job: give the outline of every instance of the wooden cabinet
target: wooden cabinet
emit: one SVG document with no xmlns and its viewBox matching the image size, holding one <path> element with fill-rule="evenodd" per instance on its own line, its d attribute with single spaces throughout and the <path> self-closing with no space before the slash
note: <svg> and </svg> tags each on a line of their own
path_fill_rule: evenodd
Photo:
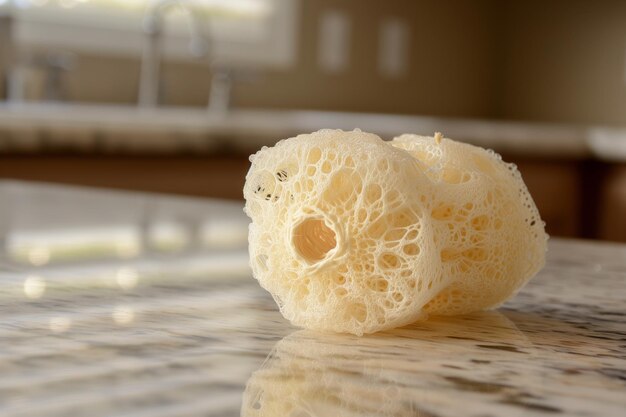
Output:
<svg viewBox="0 0 626 417">
<path fill-rule="evenodd" d="M 626 165 L 616 165 L 607 167 L 606 173 L 602 182 L 599 186 L 600 190 L 599 203 L 600 209 L 598 219 L 598 237 L 601 239 L 626 242 Z"/>
<path fill-rule="evenodd" d="M 162 156 L 26 155 L 0 155 L 0 178 L 10 178 L 64 183 L 91 186 L 232 199 L 241 199 L 245 176 L 249 166 L 248 155 L 227 155 L 198 156 L 194 155 Z M 546 224 L 547 233 L 554 236 L 597 238 L 626 242 L 626 166 L 610 166 L 596 162 L 582 161 L 538 159 L 520 159 L 505 155 L 504 159 L 517 164 Z"/>
<path fill-rule="evenodd" d="M 245 176 L 250 165 L 246 156 L 120 156 L 64 155 L 12 156 L 0 156 L 0 178 L 9 178 L 90 186 L 209 197 L 232 199 L 241 199 Z"/>
<path fill-rule="evenodd" d="M 546 231 L 552 236 L 579 237 L 583 235 L 583 206 L 582 202 L 583 186 L 581 175 L 581 167 L 579 163 L 567 161 L 533 160 L 518 160 L 515 161 L 530 192 L 540 212 L 542 218 L 546 223 Z"/>
</svg>

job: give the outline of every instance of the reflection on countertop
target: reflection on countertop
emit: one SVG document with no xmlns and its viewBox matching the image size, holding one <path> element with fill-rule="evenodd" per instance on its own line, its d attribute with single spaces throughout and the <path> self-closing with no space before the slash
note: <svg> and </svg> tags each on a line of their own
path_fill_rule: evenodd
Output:
<svg viewBox="0 0 626 417">
<path fill-rule="evenodd" d="M 626 302 L 626 246 L 552 239 L 546 269 L 500 310 L 447 319 L 436 318 L 399 329 L 363 337 L 317 333 L 293 328 L 282 318 L 270 296 L 250 276 L 245 247 L 232 243 L 195 244 L 146 246 L 141 230 L 154 219 L 216 219 L 245 222 L 240 204 L 12 182 L 0 184 L 0 229 L 10 249 L 15 236 L 27 231 L 25 241 L 49 247 L 48 256 L 17 258 L 10 252 L 0 262 L 0 339 L 0 414 L 4 416 L 238 416 L 425 416 L 544 415 L 621 416 L 626 406 Z M 59 257 L 54 253 L 65 232 L 87 225 L 107 230 L 106 224 L 136 226 L 138 251 L 70 251 Z M 83 245 L 87 238 L 71 238 L 72 245 Z M 142 210 L 148 200 L 158 211 Z"/>
<path fill-rule="evenodd" d="M 170 199 L 146 193 L 110 193 L 75 187 L 36 184 L 13 181 L 0 182 L 0 242 L 6 257 L 14 263 L 44 266 L 53 263 L 83 261 L 93 259 L 135 259 L 142 255 L 188 254 L 205 250 L 221 251 L 237 249 L 244 252 L 247 247 L 247 235 L 248 221 L 240 204 L 218 200 L 205 200 L 189 198 Z"/>
<path fill-rule="evenodd" d="M 623 362 L 617 350 L 617 338 L 612 342 L 567 321 L 505 309 L 501 312 L 492 311 L 445 319 L 437 318 L 384 333 L 359 338 L 351 335 L 324 335 L 304 330 L 295 332 L 278 342 L 262 367 L 253 373 L 247 384 L 242 407 L 242 416 L 327 415 L 348 416 L 397 416 L 522 415 L 549 413 L 568 415 L 619 415 L 625 405 L 618 397 L 623 385 L 618 380 Z M 587 357 L 587 361 L 573 362 L 577 355 Z M 596 365 L 586 362 L 605 354 L 605 359 L 596 358 Z"/>
</svg>

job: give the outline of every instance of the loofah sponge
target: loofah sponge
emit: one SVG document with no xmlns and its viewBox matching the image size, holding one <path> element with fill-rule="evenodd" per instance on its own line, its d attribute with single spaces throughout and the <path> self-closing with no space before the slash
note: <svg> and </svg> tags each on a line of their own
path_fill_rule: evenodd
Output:
<svg viewBox="0 0 626 417">
<path fill-rule="evenodd" d="M 272 294 L 284 316 L 296 325 L 312 329 L 363 334 L 404 325 L 431 314 L 454 314 L 486 308 L 499 304 L 535 273 L 542 264 L 545 248 L 543 226 L 518 173 L 486 151 L 447 140 L 404 136 L 388 144 L 375 135 L 357 131 L 324 130 L 281 141 L 272 148 L 265 147 L 250 158 L 252 163 L 244 188 L 245 210 L 252 220 L 249 231 L 251 267 L 260 284 Z M 477 157 L 467 166 L 460 159 L 467 158 L 468 149 Z"/>
<path fill-rule="evenodd" d="M 423 307 L 427 313 L 437 315 L 463 314 L 495 307 L 501 304 L 520 288 L 544 266 L 547 238 L 538 211 L 515 165 L 503 162 L 500 156 L 493 151 L 436 136 L 435 138 L 412 135 L 403 135 L 390 142 L 394 146 L 407 151 L 420 162 L 421 170 L 433 181 L 436 192 L 425 203 L 426 208 L 441 232 L 436 236 L 444 275 L 453 279 L 451 284 Z"/>
</svg>

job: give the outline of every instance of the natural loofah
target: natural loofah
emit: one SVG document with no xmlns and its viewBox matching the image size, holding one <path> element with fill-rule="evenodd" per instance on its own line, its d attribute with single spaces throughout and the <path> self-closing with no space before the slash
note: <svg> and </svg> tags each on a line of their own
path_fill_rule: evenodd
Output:
<svg viewBox="0 0 626 417">
<path fill-rule="evenodd" d="M 444 275 L 452 278 L 452 283 L 425 306 L 424 310 L 430 314 L 443 315 L 462 314 L 497 307 L 509 298 L 544 266 L 547 238 L 544 230 L 544 224 L 516 166 L 502 161 L 501 157 L 493 151 L 439 137 L 426 137 L 414 135 L 403 135 L 390 142 L 393 146 L 406 150 L 420 162 L 424 173 L 433 181 L 435 193 L 424 203 L 440 231 L 437 240 Z"/>
<path fill-rule="evenodd" d="M 306 328 L 362 334 L 404 325 L 431 314 L 450 314 L 483 309 L 500 303 L 534 274 L 542 264 L 545 250 L 543 227 L 519 174 L 487 151 L 447 140 L 404 136 L 393 141 L 392 146 L 374 135 L 358 131 L 323 130 L 282 141 L 272 148 L 265 147 L 250 158 L 252 163 L 245 185 L 246 212 L 252 219 L 249 232 L 251 264 L 255 277 L 274 297 L 284 316 L 295 324 Z"/>
</svg>

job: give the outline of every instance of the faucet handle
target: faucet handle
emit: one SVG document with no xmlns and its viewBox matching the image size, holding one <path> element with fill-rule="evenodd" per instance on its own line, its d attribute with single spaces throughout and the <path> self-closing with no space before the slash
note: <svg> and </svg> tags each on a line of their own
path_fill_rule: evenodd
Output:
<svg viewBox="0 0 626 417">
<path fill-rule="evenodd" d="M 214 62 L 210 67 L 211 72 L 212 76 L 221 75 L 227 74 L 231 80 L 235 82 L 250 83 L 259 81 L 262 77 L 262 71 L 253 68 L 240 66 L 219 64 Z"/>
<path fill-rule="evenodd" d="M 231 108 L 231 92 L 233 82 L 254 82 L 260 79 L 260 72 L 249 68 L 236 68 L 215 64 L 211 66 L 211 83 L 209 97 L 208 110 L 213 113 L 224 114 Z"/>
<path fill-rule="evenodd" d="M 213 113 L 222 114 L 226 113 L 230 107 L 232 83 L 232 79 L 231 70 L 226 67 L 213 67 L 211 73 L 211 80 L 208 104 L 208 110 Z"/>
<path fill-rule="evenodd" d="M 45 58 L 44 63 L 47 68 L 49 68 L 61 71 L 68 71 L 72 70 L 75 66 L 76 60 L 76 56 L 74 53 L 63 51 L 46 54 Z"/>
<path fill-rule="evenodd" d="M 63 88 L 63 74 L 70 71 L 76 67 L 76 54 L 65 51 L 56 51 L 44 54 L 43 56 L 38 56 L 32 59 L 31 66 L 45 70 L 45 81 L 43 97 L 46 100 L 58 101 L 65 100 L 67 95 Z"/>
</svg>

